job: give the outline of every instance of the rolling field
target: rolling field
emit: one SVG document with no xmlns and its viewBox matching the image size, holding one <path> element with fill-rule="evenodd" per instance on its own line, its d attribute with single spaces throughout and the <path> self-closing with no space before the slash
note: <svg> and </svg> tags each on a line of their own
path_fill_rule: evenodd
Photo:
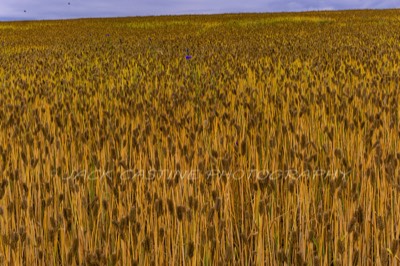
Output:
<svg viewBox="0 0 400 266">
<path fill-rule="evenodd" d="M 400 265 L 400 107 L 400 10 L 361 11 L 149 17 L 0 23 L 0 265 Z"/>
</svg>

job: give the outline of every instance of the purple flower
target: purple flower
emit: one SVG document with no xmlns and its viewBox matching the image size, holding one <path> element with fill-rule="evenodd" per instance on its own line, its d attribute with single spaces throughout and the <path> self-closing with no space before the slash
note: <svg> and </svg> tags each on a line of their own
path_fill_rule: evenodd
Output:
<svg viewBox="0 0 400 266">
<path fill-rule="evenodd" d="M 185 56 L 186 60 L 188 60 L 192 59 L 192 57 L 189 52 L 189 50 L 187 47 L 186 52 L 186 58 Z"/>
</svg>

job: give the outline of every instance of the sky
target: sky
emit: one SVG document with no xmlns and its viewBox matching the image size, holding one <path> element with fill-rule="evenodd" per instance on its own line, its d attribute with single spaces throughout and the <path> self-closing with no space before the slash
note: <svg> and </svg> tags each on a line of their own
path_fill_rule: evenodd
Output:
<svg viewBox="0 0 400 266">
<path fill-rule="evenodd" d="M 61 19 L 95 17 L 116 17 L 158 15 L 201 14 L 235 13 L 254 12 L 308 11 L 311 10 L 332 10 L 355 9 L 373 9 L 400 8 L 400 0 L 311 0 L 295 1 L 273 0 L 0 0 L 0 21 L 9 20 L 24 20 Z"/>
</svg>

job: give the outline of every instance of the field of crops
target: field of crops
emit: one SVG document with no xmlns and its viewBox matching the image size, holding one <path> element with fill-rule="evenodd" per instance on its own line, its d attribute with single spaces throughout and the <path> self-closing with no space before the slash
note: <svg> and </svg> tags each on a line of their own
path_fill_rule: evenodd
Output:
<svg viewBox="0 0 400 266">
<path fill-rule="evenodd" d="M 400 108 L 400 10 L 379 11 L 312 12 L 304 13 L 124 18 L 0 23 L 0 265 L 343 265 L 399 265 L 400 259 Z"/>
</svg>

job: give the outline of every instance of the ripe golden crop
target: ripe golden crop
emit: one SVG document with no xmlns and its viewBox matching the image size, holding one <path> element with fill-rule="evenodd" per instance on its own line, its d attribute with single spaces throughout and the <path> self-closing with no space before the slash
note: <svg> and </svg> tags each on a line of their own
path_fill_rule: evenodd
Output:
<svg viewBox="0 0 400 266">
<path fill-rule="evenodd" d="M 74 20 L 0 23 L 0 259 L 2 264 L 27 265 L 237 265 L 343 265 L 398 264 L 400 204 L 400 127 L 399 123 L 400 23 L 398 10 L 375 11 L 317 12 L 295 14 L 254 14 Z"/>
</svg>

